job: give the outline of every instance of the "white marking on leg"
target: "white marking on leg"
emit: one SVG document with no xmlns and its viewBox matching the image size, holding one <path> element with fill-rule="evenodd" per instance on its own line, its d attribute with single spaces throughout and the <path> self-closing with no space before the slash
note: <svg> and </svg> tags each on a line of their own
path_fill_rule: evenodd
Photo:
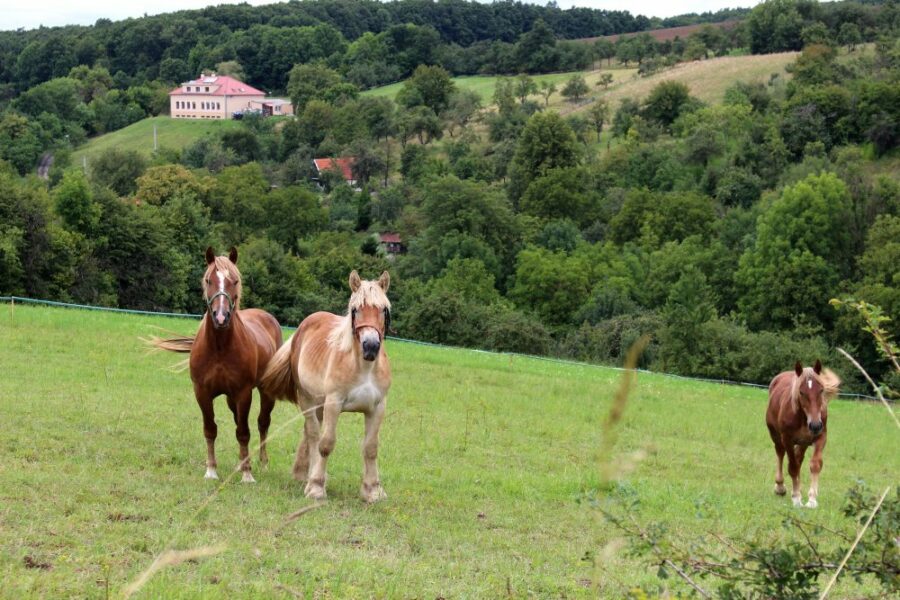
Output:
<svg viewBox="0 0 900 600">
<path fill-rule="evenodd" d="M 251 472 L 247 471 L 243 471 L 242 478 L 242 482 L 245 483 L 256 483 L 256 481 L 252 475 Z"/>
<path fill-rule="evenodd" d="M 215 480 L 219 479 L 215 468 L 213 467 L 207 467 L 207 469 L 205 475 L 205 479 L 215 479 Z"/>
<path fill-rule="evenodd" d="M 792 498 L 792 502 L 794 507 L 803 507 L 802 498 L 799 494 L 797 495 L 793 495 Z"/>
</svg>

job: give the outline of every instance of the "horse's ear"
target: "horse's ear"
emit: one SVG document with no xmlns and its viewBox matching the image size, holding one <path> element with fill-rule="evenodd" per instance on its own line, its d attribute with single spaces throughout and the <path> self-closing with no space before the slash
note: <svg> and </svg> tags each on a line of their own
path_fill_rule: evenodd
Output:
<svg viewBox="0 0 900 600">
<path fill-rule="evenodd" d="M 353 293 L 357 292 L 360 287 L 362 282 L 358 273 L 355 269 L 350 273 L 349 280 L 349 287 Z"/>
<path fill-rule="evenodd" d="M 386 294 L 388 290 L 390 285 L 390 277 L 388 272 L 384 271 L 381 275 L 378 280 L 379 285 Z"/>
<path fill-rule="evenodd" d="M 815 373 L 818 374 L 816 375 L 821 374 L 822 370 L 822 366 L 821 362 L 818 358 L 815 363 L 813 368 Z"/>
<path fill-rule="evenodd" d="M 229 252 L 229 259 L 232 263 L 236 265 L 238 261 L 238 252 L 236 247 L 232 247 Z"/>
<path fill-rule="evenodd" d="M 212 247 L 210 245 L 206 250 L 205 256 L 208 265 L 213 263 L 215 260 L 215 253 Z"/>
<path fill-rule="evenodd" d="M 803 372 L 803 367 L 801 361 L 798 360 L 795 364 L 795 365 L 794 369 L 797 376 L 801 376 Z"/>
</svg>

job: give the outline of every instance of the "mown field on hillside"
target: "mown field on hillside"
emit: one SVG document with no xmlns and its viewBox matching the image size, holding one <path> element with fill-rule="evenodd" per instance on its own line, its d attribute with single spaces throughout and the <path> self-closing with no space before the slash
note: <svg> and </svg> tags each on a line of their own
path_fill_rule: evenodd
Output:
<svg viewBox="0 0 900 600">
<path fill-rule="evenodd" d="M 394 373 L 379 461 L 388 500 L 369 508 L 359 501 L 361 417 L 345 414 L 340 421 L 337 448 L 330 462 L 329 502 L 289 523 L 286 516 L 310 504 L 289 474 L 301 427 L 294 408 L 282 403 L 275 410 L 268 471 L 253 463 L 258 484 L 242 485 L 233 478 L 219 485 L 203 480 L 205 446 L 187 372 L 173 372 L 176 355 L 148 354 L 138 339 L 160 331 L 194 332 L 195 321 L 0 304 L 0 419 L 7 425 L 0 430 L 0 572 L 2 597 L 116 597 L 165 550 L 222 545 L 216 555 L 162 569 L 137 593 L 140 598 L 264 597 L 372 598 L 621 597 L 635 585 L 655 582 L 655 569 L 621 551 L 595 564 L 602 548 L 618 535 L 582 497 L 633 497 L 640 501 L 637 518 L 662 521 L 684 538 L 711 531 L 769 539 L 785 535 L 781 525 L 790 501 L 772 494 L 774 456 L 763 421 L 766 391 L 641 374 L 628 404 L 614 452 L 617 457 L 646 453 L 610 492 L 600 484 L 602 427 L 621 373 L 613 369 L 388 341 Z M 897 482 L 896 431 L 880 405 L 836 400 L 830 407 L 829 436 L 817 510 L 803 515 L 831 529 L 849 526 L 841 512 L 844 492 L 859 477 L 877 489 Z M 225 402 L 217 399 L 220 475 L 236 460 L 236 446 Z M 833 597 L 846 597 L 856 585 L 844 582 Z"/>
<path fill-rule="evenodd" d="M 215 134 L 226 129 L 238 127 L 240 122 L 231 120 L 212 120 L 174 119 L 168 116 L 158 116 L 144 119 L 119 130 L 92 139 L 72 153 L 72 165 L 81 165 L 83 157 L 95 156 L 110 148 L 117 148 L 121 150 L 134 150 L 149 158 L 154 148 L 153 130 L 156 125 L 159 147 L 179 150 L 185 146 L 202 137 Z"/>
</svg>

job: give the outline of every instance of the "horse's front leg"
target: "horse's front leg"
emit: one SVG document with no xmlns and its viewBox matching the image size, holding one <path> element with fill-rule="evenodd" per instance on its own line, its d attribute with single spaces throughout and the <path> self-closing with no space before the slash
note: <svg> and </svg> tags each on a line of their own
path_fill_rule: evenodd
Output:
<svg viewBox="0 0 900 600">
<path fill-rule="evenodd" d="M 342 397 L 335 394 L 328 394 L 324 400 L 321 433 L 315 441 L 310 438 L 309 443 L 311 458 L 310 476 L 305 489 L 305 495 L 310 498 L 323 500 L 326 496 L 325 486 L 327 474 L 327 461 L 335 446 L 337 421 L 342 409 Z M 312 415 L 306 417 L 309 421 Z"/>
<path fill-rule="evenodd" d="M 802 500 L 800 488 L 800 470 L 805 450 L 799 446 L 795 446 L 792 441 L 788 436 L 782 436 L 782 443 L 788 457 L 788 470 L 792 480 L 792 502 L 795 507 L 802 507 Z"/>
<path fill-rule="evenodd" d="M 382 399 L 373 409 L 365 414 L 365 434 L 362 446 L 364 469 L 362 484 L 360 493 L 363 500 L 368 503 L 373 503 L 388 497 L 380 482 L 377 461 L 380 428 L 384 415 L 386 403 L 386 399 Z"/>
<path fill-rule="evenodd" d="M 810 464 L 811 479 L 811 483 L 808 494 L 808 501 L 806 505 L 809 508 L 817 508 L 818 480 L 823 464 L 823 452 L 826 441 L 827 433 L 823 432 L 819 438 L 815 442 L 814 449 Z"/>
<path fill-rule="evenodd" d="M 242 473 L 242 483 L 256 483 L 252 475 L 249 454 L 250 431 L 249 426 L 249 415 L 252 404 L 252 387 L 248 387 L 235 394 L 228 396 L 228 403 L 233 413 L 236 427 L 235 433 L 239 446 L 239 467 Z"/>
<path fill-rule="evenodd" d="M 195 383 L 194 388 L 196 401 L 201 410 L 203 418 L 203 426 L 204 436 L 206 440 L 207 448 L 206 472 L 204 477 L 207 479 L 218 479 L 217 470 L 217 463 L 215 453 L 215 442 L 217 435 L 217 427 L 214 415 L 213 402 L 214 396 L 201 386 Z"/>
</svg>

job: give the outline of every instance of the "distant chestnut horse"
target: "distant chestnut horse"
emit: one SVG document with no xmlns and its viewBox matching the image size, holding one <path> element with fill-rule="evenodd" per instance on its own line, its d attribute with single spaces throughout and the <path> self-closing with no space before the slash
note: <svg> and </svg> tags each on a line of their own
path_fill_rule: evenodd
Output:
<svg viewBox="0 0 900 600">
<path fill-rule="evenodd" d="M 306 481 L 305 493 L 308 498 L 321 499 L 326 497 L 326 468 L 328 458 L 335 446 L 337 421 L 341 412 L 362 412 L 365 416 L 365 430 L 362 448 L 364 467 L 361 494 L 363 500 L 371 504 L 386 497 L 379 478 L 377 459 L 379 430 L 385 413 L 386 397 L 391 384 L 391 371 L 384 345 L 384 336 L 390 325 L 390 303 L 386 295 L 391 280 L 385 271 L 377 281 L 363 281 L 354 270 L 348 279 L 351 292 L 347 314 L 340 316 L 325 312 L 317 312 L 303 320 L 290 342 L 281 347 L 269 364 L 262 379 L 261 388 L 274 397 L 292 401 L 299 405 L 305 416 L 304 435 L 298 448 L 293 473 L 297 481 Z"/>
<path fill-rule="evenodd" d="M 213 400 L 216 396 L 224 394 L 235 421 L 242 481 L 248 483 L 255 482 L 251 470 L 248 445 L 250 440 L 248 418 L 252 402 L 252 389 L 256 387 L 269 361 L 282 344 L 282 332 L 277 320 L 269 313 L 256 309 L 241 310 L 239 306 L 242 290 L 240 273 L 237 268 L 237 250 L 232 248 L 228 257 L 216 256 L 212 248 L 206 250 L 207 267 L 201 283 L 207 310 L 196 336 L 163 340 L 154 337 L 150 342 L 158 348 L 178 352 L 190 352 L 189 365 L 196 399 L 203 416 L 203 429 L 207 444 L 207 466 L 205 479 L 218 479 L 215 446 L 217 427 L 214 416 Z M 260 390 L 261 406 L 258 422 L 260 437 L 260 461 L 264 466 L 268 461 L 265 444 L 275 400 Z"/>
<path fill-rule="evenodd" d="M 766 423 L 777 453 L 777 468 L 775 482 L 775 494 L 785 495 L 784 479 L 782 470 L 783 458 L 787 452 L 789 473 L 792 479 L 792 498 L 794 506 L 802 506 L 800 486 L 800 471 L 806 450 L 811 444 L 815 448 L 810 462 L 811 484 L 809 489 L 807 508 L 817 507 L 818 480 L 823 464 L 822 456 L 827 437 L 827 404 L 838 392 L 840 380 L 831 370 L 822 368 L 821 362 L 817 360 L 814 366 L 804 368 L 798 360 L 793 371 L 782 372 L 773 379 L 769 387 L 769 403 L 766 415 Z"/>
</svg>

